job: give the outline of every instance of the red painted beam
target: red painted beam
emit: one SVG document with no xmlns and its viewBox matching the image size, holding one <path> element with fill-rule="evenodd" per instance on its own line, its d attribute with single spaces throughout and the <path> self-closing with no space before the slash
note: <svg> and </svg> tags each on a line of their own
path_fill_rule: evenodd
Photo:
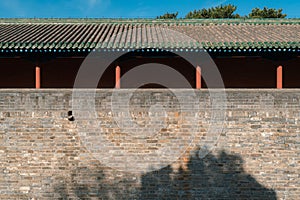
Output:
<svg viewBox="0 0 300 200">
<path fill-rule="evenodd" d="M 121 84 L 120 83 L 121 70 L 119 66 L 116 67 L 115 78 L 115 87 L 116 89 L 120 89 Z"/>
<path fill-rule="evenodd" d="M 201 89 L 201 68 L 198 66 L 197 65 L 196 72 L 196 89 Z"/>
<path fill-rule="evenodd" d="M 277 69 L 277 89 L 282 89 L 283 85 L 283 67 L 282 66 L 278 66 Z"/>
<path fill-rule="evenodd" d="M 41 87 L 41 82 L 40 71 L 40 67 L 36 66 L 35 71 L 35 88 L 38 89 Z"/>
</svg>

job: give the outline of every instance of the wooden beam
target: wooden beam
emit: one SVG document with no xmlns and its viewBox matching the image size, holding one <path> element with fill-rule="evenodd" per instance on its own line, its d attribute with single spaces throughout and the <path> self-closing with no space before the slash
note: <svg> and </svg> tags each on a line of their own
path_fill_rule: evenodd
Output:
<svg viewBox="0 0 300 200">
<path fill-rule="evenodd" d="M 197 66 L 196 71 L 196 89 L 201 89 L 201 70 L 200 66 Z"/>
<path fill-rule="evenodd" d="M 278 66 L 277 69 L 277 89 L 282 89 L 283 85 L 283 67 L 282 66 Z"/>
<path fill-rule="evenodd" d="M 120 82 L 121 70 L 119 66 L 117 66 L 115 72 L 115 87 L 116 89 L 120 89 L 121 85 Z"/>
<path fill-rule="evenodd" d="M 40 67 L 36 66 L 35 71 L 35 88 L 38 89 L 41 87 L 41 82 L 40 71 Z"/>
</svg>

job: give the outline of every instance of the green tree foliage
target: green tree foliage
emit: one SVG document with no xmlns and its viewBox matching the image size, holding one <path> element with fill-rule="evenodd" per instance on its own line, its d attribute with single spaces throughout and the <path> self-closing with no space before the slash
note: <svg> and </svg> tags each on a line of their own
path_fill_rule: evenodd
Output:
<svg viewBox="0 0 300 200">
<path fill-rule="evenodd" d="M 157 19 L 176 19 L 178 15 L 178 12 L 174 13 L 165 13 L 164 15 L 158 16 L 157 15 Z"/>
<path fill-rule="evenodd" d="M 230 4 L 226 5 L 222 5 L 206 9 L 206 8 L 189 12 L 185 17 L 187 19 L 196 19 L 215 18 L 241 18 L 240 14 L 234 14 L 237 8 L 237 6 Z M 284 18 L 288 15 L 282 13 L 283 9 L 277 9 L 264 7 L 263 9 L 257 8 L 252 9 L 252 12 L 246 16 L 242 17 L 248 18 Z M 178 15 L 178 12 L 174 13 L 166 13 L 163 15 L 157 17 L 157 19 L 176 19 Z"/>
<path fill-rule="evenodd" d="M 189 19 L 193 19 L 210 18 L 240 18 L 240 15 L 233 13 L 236 11 L 237 7 L 231 4 L 227 5 L 223 5 L 207 9 L 195 10 L 188 13 L 185 17 L 185 18 Z"/>
<path fill-rule="evenodd" d="M 263 9 L 256 8 L 252 9 L 252 12 L 247 16 L 250 18 L 284 18 L 288 15 L 282 13 L 283 10 L 282 9 L 278 9 L 277 11 L 277 9 L 264 7 Z"/>
</svg>

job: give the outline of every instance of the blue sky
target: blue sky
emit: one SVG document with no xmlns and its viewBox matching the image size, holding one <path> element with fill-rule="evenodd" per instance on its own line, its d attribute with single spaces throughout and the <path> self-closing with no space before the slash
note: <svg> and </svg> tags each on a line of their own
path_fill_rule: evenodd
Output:
<svg viewBox="0 0 300 200">
<path fill-rule="evenodd" d="M 101 17 L 110 18 L 149 18 L 157 16 L 167 12 L 179 12 L 179 17 L 184 17 L 187 12 L 196 9 L 207 8 L 223 4 L 228 4 L 230 3 L 238 6 L 237 12 L 242 15 L 248 14 L 252 8 L 257 7 L 263 8 L 265 6 L 275 8 L 283 8 L 283 12 L 287 14 L 289 18 L 299 18 L 300 2 L 299 0 L 126 0 L 49 0 L 0 0 L 0 18 L 25 17 L 35 17 L 42 18 L 46 17 L 61 18 L 70 17 L 79 18 L 83 18 L 87 17 L 92 18 L 103 18 Z"/>
</svg>

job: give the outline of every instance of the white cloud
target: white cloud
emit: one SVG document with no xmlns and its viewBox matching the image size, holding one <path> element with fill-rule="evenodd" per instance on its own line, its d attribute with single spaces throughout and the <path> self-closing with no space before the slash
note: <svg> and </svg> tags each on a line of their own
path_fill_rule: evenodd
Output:
<svg viewBox="0 0 300 200">
<path fill-rule="evenodd" d="M 208 1 L 205 6 L 206 7 L 208 8 L 213 7 L 220 6 L 220 5 L 225 3 L 229 0 L 216 0 L 218 1 L 214 0 L 212 1 Z"/>
<path fill-rule="evenodd" d="M 99 10 L 103 10 L 109 6 L 110 4 L 110 0 L 79 0 L 78 3 L 78 9 L 83 13 L 81 14 L 89 15 L 92 11 Z"/>
<path fill-rule="evenodd" d="M 88 7 L 93 7 L 94 6 L 99 2 L 101 2 L 101 0 L 88 0 Z"/>
<path fill-rule="evenodd" d="M 26 9 L 24 5 L 23 6 L 19 0 L 1 0 L 0 6 L 2 7 L 6 10 L 10 12 L 11 14 L 12 15 L 16 17 L 25 17 L 26 15 Z"/>
</svg>

